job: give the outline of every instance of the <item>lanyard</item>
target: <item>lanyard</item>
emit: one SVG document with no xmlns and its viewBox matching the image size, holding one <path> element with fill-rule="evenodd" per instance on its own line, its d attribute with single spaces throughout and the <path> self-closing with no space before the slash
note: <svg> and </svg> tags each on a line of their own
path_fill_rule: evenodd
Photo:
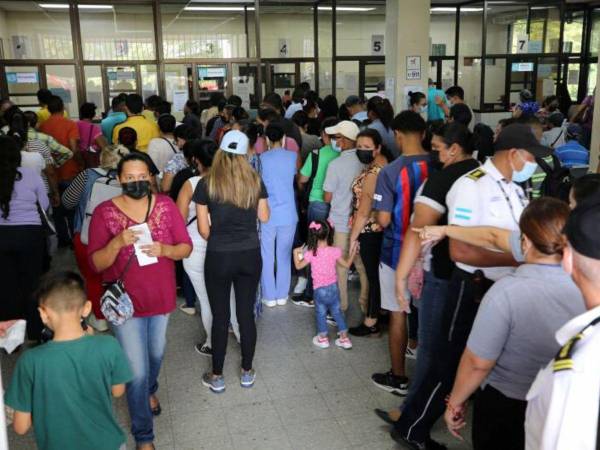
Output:
<svg viewBox="0 0 600 450">
<path fill-rule="evenodd" d="M 517 215 L 516 215 L 508 194 L 503 187 L 501 181 L 497 180 L 496 181 L 496 182 L 499 188 L 502 192 L 510 210 L 512 217 L 518 227 L 519 225 L 519 221 Z M 525 202 L 524 202 L 522 197 L 518 194 L 519 201 L 523 209 L 526 207 Z"/>
</svg>

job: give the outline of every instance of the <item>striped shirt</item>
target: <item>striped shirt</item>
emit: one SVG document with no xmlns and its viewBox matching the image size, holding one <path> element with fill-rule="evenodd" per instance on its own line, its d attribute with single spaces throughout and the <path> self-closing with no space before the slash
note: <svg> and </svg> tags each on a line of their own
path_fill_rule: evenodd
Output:
<svg viewBox="0 0 600 450">
<path fill-rule="evenodd" d="M 384 231 L 384 236 L 380 261 L 395 270 L 398 263 L 404 236 L 409 226 L 413 208 L 415 196 L 419 188 L 428 176 L 430 169 L 430 155 L 420 155 L 416 156 L 401 156 L 382 169 L 377 179 L 374 197 L 374 210 L 391 213 L 391 223 Z"/>
<path fill-rule="evenodd" d="M 73 154 L 71 150 L 58 142 L 53 137 L 38 131 L 33 128 L 28 128 L 28 140 L 36 140 L 44 144 L 50 151 L 56 167 L 60 167 L 67 161 L 72 158 Z"/>
</svg>

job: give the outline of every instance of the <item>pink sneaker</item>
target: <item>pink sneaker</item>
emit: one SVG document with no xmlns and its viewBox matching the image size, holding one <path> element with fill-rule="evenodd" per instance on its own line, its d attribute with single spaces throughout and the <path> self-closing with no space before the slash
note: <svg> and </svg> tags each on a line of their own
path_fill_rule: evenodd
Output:
<svg viewBox="0 0 600 450">
<path fill-rule="evenodd" d="M 352 348 L 352 344 L 350 339 L 347 337 L 341 338 L 343 337 L 339 337 L 339 338 L 335 340 L 335 345 L 341 348 L 346 349 L 350 349 Z"/>
<path fill-rule="evenodd" d="M 328 337 L 319 335 L 316 335 L 313 339 L 312 341 L 315 346 L 325 349 L 325 348 L 329 348 L 329 341 Z"/>
</svg>

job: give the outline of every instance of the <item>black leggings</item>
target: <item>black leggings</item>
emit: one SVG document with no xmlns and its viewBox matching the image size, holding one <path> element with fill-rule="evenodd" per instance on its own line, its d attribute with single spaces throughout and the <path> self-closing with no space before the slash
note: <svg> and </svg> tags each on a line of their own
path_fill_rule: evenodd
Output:
<svg viewBox="0 0 600 450">
<path fill-rule="evenodd" d="M 364 265 L 369 284 L 368 304 L 366 314 L 367 317 L 375 319 L 378 318 L 381 304 L 381 298 L 379 278 L 379 271 L 380 257 L 383 234 L 381 231 L 374 233 L 363 233 L 359 235 L 360 251 L 360 255 Z"/>
<path fill-rule="evenodd" d="M 27 319 L 27 336 L 33 340 L 39 340 L 42 327 L 42 323 L 37 308 L 37 300 L 33 297 L 33 293 L 36 288 L 43 273 L 44 260 L 46 253 L 46 239 L 41 226 L 27 225 L 17 225 L 13 226 L 0 226 L 0 284 L 3 290 L 0 305 L 0 320 L 21 319 Z"/>
<path fill-rule="evenodd" d="M 240 330 L 242 361 L 242 369 L 251 370 L 255 350 L 257 335 L 254 314 L 254 308 L 262 267 L 262 262 L 260 248 L 250 250 L 223 252 L 207 251 L 205 263 L 205 280 L 208 297 L 213 316 L 212 331 L 213 373 L 217 375 L 222 374 L 226 351 L 230 318 L 230 294 L 232 283 L 235 292 L 236 312 Z"/>
</svg>

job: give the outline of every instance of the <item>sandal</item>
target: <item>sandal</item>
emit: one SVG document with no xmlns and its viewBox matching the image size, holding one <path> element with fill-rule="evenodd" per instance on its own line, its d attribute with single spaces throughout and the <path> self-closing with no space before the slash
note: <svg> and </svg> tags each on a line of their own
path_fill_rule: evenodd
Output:
<svg viewBox="0 0 600 450">
<path fill-rule="evenodd" d="M 156 397 L 154 397 L 156 400 L 156 406 L 152 408 L 151 406 L 151 411 L 153 415 L 154 416 L 158 416 L 161 414 L 162 410 L 161 404 L 160 403 Z"/>
</svg>

